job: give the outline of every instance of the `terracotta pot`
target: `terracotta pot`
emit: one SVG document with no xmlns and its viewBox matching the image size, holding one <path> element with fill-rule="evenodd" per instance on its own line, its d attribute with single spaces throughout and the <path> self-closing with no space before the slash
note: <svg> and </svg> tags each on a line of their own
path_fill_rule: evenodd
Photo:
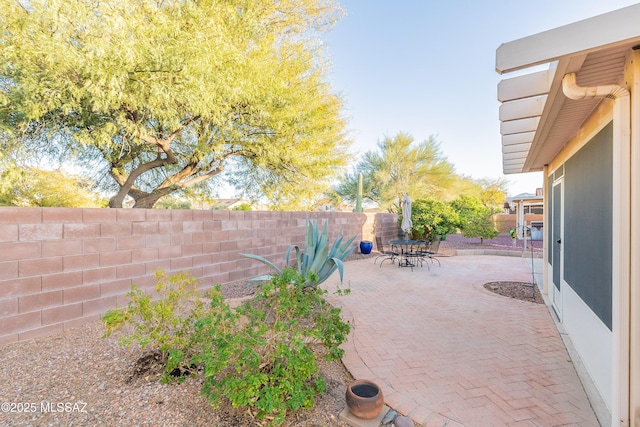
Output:
<svg viewBox="0 0 640 427">
<path fill-rule="evenodd" d="M 379 415 L 384 405 L 384 397 L 381 388 L 370 380 L 356 380 L 347 387 L 346 396 L 346 400 L 347 406 L 352 414 L 358 418 L 367 419 L 372 419 Z"/>
</svg>

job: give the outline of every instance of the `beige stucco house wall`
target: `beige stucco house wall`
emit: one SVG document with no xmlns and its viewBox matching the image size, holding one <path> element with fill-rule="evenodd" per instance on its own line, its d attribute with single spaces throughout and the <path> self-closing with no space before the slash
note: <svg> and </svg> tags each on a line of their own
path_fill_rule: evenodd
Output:
<svg viewBox="0 0 640 427">
<path fill-rule="evenodd" d="M 640 426 L 640 3 L 622 9 L 503 44 L 496 51 L 496 70 L 505 77 L 498 85 L 499 115 L 501 124 L 503 167 L 505 174 L 544 171 L 545 246 L 543 291 L 547 294 L 554 315 L 566 333 L 568 346 L 575 348 L 575 364 L 584 367 L 584 381 L 601 424 L 616 426 Z"/>
</svg>

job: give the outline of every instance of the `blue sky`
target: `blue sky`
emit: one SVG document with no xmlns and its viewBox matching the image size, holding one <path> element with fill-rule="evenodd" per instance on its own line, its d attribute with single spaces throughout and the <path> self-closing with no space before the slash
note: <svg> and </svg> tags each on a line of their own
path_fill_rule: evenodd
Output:
<svg viewBox="0 0 640 427">
<path fill-rule="evenodd" d="M 542 187 L 542 173 L 503 175 L 498 115 L 497 86 L 502 77 L 495 72 L 495 52 L 500 44 L 627 6 L 637 2 L 618 0 L 546 0 L 424 1 L 341 0 L 346 15 L 325 38 L 328 56 L 333 64 L 328 77 L 334 89 L 345 101 L 344 115 L 349 119 L 349 129 L 355 142 L 352 149 L 356 155 L 376 148 L 376 143 L 386 135 L 393 136 L 399 132 L 408 132 L 417 141 L 422 141 L 434 134 L 440 143 L 443 154 L 455 165 L 457 173 L 476 178 L 507 178 L 510 195 L 534 191 L 536 187 Z"/>
</svg>

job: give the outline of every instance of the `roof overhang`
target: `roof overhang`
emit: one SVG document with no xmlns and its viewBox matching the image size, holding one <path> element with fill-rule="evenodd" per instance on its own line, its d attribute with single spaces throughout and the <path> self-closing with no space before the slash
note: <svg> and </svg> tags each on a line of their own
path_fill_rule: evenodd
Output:
<svg viewBox="0 0 640 427">
<path fill-rule="evenodd" d="M 519 195 L 513 197 L 507 198 L 507 202 L 511 204 L 512 203 L 518 203 L 522 202 L 526 205 L 540 205 L 544 202 L 544 198 L 541 194 L 540 196 L 529 194 L 525 194 Z"/>
<path fill-rule="evenodd" d="M 629 51 L 640 44 L 640 3 L 628 7 L 503 44 L 496 51 L 496 71 L 501 74 L 530 69 L 529 73 L 505 79 L 498 84 L 498 100 L 502 103 L 499 110 L 500 128 L 502 138 L 503 168 L 504 174 L 539 171 L 554 158 L 578 131 L 585 120 L 602 99 L 594 99 L 575 101 L 569 99 L 562 93 L 562 79 L 566 73 L 576 72 L 578 86 L 596 86 L 620 83 L 623 76 L 625 60 Z"/>
</svg>

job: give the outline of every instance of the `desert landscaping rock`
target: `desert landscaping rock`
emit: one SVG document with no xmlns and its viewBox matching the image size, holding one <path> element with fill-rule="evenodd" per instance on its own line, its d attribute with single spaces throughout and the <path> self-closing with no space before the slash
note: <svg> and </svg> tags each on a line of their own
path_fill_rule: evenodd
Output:
<svg viewBox="0 0 640 427">
<path fill-rule="evenodd" d="M 413 422 L 409 417 L 403 416 L 398 416 L 394 421 L 394 423 L 395 427 L 414 427 L 414 423 Z"/>
<path fill-rule="evenodd" d="M 519 282 L 510 282 L 502 281 L 500 282 L 491 282 L 484 284 L 484 288 L 494 293 L 514 299 L 540 304 L 544 304 L 544 300 L 537 286 L 531 283 Z"/>
</svg>

